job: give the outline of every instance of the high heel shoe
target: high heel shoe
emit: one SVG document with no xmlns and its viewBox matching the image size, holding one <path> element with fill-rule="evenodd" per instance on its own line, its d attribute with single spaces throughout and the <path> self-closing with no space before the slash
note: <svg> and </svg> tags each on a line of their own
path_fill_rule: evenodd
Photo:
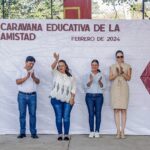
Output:
<svg viewBox="0 0 150 150">
<path fill-rule="evenodd" d="M 121 139 L 125 139 L 126 138 L 124 132 L 121 132 Z"/>
<path fill-rule="evenodd" d="M 121 137 L 121 133 L 119 132 L 121 131 L 117 132 L 116 137 L 118 139 L 122 138 Z"/>
</svg>

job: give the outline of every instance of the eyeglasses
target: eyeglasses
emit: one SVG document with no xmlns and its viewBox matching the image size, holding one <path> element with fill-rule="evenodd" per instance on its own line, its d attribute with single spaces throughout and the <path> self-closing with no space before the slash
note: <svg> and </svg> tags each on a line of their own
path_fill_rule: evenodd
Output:
<svg viewBox="0 0 150 150">
<path fill-rule="evenodd" d="M 122 58 L 124 58 L 123 54 L 122 56 L 117 56 L 117 59 Z"/>
</svg>

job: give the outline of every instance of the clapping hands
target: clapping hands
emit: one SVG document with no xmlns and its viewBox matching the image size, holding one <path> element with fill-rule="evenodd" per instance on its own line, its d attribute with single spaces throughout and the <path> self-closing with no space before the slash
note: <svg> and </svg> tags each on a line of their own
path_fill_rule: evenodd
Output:
<svg viewBox="0 0 150 150">
<path fill-rule="evenodd" d="M 116 69 L 117 75 L 122 75 L 124 72 L 122 67 L 121 65 L 119 70 L 118 66 Z"/>
<path fill-rule="evenodd" d="M 26 78 L 26 79 L 30 78 L 31 72 L 28 72 Z"/>
<path fill-rule="evenodd" d="M 31 77 L 33 79 L 35 79 L 35 76 L 34 71 L 32 72 L 29 71 L 27 74 L 26 79 L 27 77 L 27 79 Z"/>
<path fill-rule="evenodd" d="M 120 68 L 120 74 L 123 74 L 124 72 L 122 66 Z"/>
<path fill-rule="evenodd" d="M 92 81 L 93 83 L 93 75 L 91 73 L 89 77 L 91 83 Z"/>
<path fill-rule="evenodd" d="M 101 76 L 99 80 L 98 80 L 100 87 L 103 87 L 102 78 Z"/>
<path fill-rule="evenodd" d="M 34 70 L 31 74 L 32 79 L 36 79 L 35 78 Z"/>
</svg>

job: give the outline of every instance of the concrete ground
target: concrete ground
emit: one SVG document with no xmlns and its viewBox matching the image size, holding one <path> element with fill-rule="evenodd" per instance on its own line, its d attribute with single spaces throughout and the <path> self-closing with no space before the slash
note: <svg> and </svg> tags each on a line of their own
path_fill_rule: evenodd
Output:
<svg viewBox="0 0 150 150">
<path fill-rule="evenodd" d="M 116 139 L 114 136 L 110 135 L 104 135 L 100 138 L 96 139 L 89 139 L 87 135 L 72 135 L 70 141 L 57 141 L 57 136 L 55 135 L 39 135 L 39 139 L 32 139 L 29 134 L 26 138 L 22 139 L 17 139 L 16 136 L 18 135 L 1 135 L 0 138 L 0 150 L 150 150 L 150 136 L 127 136 L 127 138 L 125 139 Z"/>
</svg>

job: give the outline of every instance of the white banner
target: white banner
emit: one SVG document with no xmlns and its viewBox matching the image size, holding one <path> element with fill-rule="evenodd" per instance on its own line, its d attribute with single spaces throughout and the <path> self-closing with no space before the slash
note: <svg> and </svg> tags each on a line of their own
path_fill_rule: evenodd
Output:
<svg viewBox="0 0 150 150">
<path fill-rule="evenodd" d="M 55 125 L 55 117 L 53 109 L 50 103 L 49 96 L 52 84 L 52 78 L 50 65 L 53 61 L 53 53 L 58 51 L 61 59 L 65 59 L 67 62 L 77 80 L 77 87 L 76 102 L 71 114 L 71 127 L 70 132 L 73 134 L 78 134 L 89 133 L 88 114 L 85 99 L 85 93 L 83 87 L 82 77 L 87 73 L 90 72 L 90 64 L 92 59 L 98 59 L 100 63 L 100 68 L 106 77 L 107 83 L 107 87 L 104 93 L 104 103 L 102 112 L 101 133 L 104 134 L 111 134 L 116 133 L 112 108 L 110 105 L 110 81 L 108 80 L 109 68 L 115 61 L 115 52 L 119 49 L 123 50 L 125 54 L 125 61 L 131 65 L 133 72 L 131 81 L 129 82 L 130 90 L 130 97 L 128 111 L 126 134 L 143 135 L 150 135 L 150 96 L 140 77 L 150 60 L 150 21 L 128 21 L 120 20 L 122 21 L 90 20 L 0 20 L 0 71 L 1 69 L 0 78 L 0 134 L 15 134 L 19 132 L 19 116 L 17 98 L 17 85 L 15 84 L 16 74 L 17 70 L 25 66 L 24 65 L 26 56 L 31 55 L 37 59 L 35 67 L 38 71 L 41 82 L 38 88 L 37 126 L 38 133 L 47 134 L 52 134 L 57 133 Z M 28 114 L 27 117 L 27 130 L 29 134 L 29 127 Z"/>
</svg>

